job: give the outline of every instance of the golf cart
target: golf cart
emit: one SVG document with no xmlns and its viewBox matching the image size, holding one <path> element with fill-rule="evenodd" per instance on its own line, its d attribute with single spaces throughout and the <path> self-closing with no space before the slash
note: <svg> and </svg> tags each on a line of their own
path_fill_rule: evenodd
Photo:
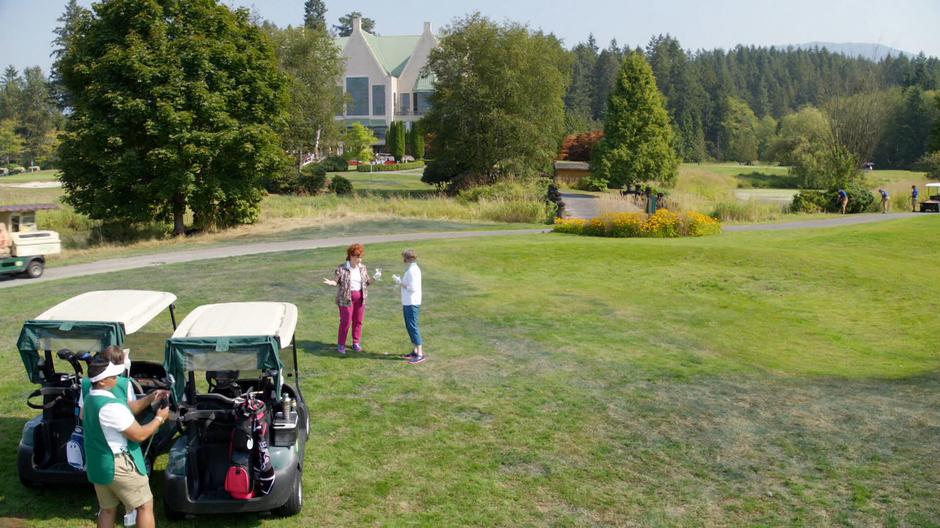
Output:
<svg viewBox="0 0 940 528">
<path fill-rule="evenodd" d="M 940 182 L 936 183 L 928 183 L 925 185 L 926 189 L 927 200 L 921 201 L 920 204 L 920 212 L 940 212 Z"/>
<path fill-rule="evenodd" d="M 0 206 L 0 223 L 4 224 L 3 228 L 11 240 L 12 244 L 9 248 L 9 256 L 4 247 L 0 247 L 0 275 L 19 274 L 29 278 L 38 278 L 43 274 L 45 263 L 45 256 L 61 253 L 61 243 L 58 233 L 51 231 L 40 231 L 36 229 L 36 211 L 58 209 L 58 205 L 48 204 L 33 204 L 31 205 L 14 205 Z"/>
<path fill-rule="evenodd" d="M 294 335 L 298 315 L 296 305 L 277 302 L 238 302 L 199 306 L 186 317 L 166 344 L 164 366 L 175 381 L 172 391 L 180 403 L 178 417 L 181 434 L 170 450 L 164 492 L 164 505 L 168 518 L 180 518 L 186 515 L 237 513 L 271 511 L 280 516 L 296 515 L 302 508 L 302 474 L 305 445 L 309 431 L 309 415 L 299 384 L 296 345 Z"/>
<path fill-rule="evenodd" d="M 98 352 L 112 345 L 124 347 L 129 338 L 165 310 L 169 310 L 171 321 L 175 329 L 174 303 L 177 296 L 165 292 L 129 290 L 87 292 L 62 302 L 24 324 L 17 345 L 30 382 L 40 385 L 27 399 L 27 406 L 42 413 L 25 424 L 18 450 L 17 463 L 20 481 L 27 486 L 42 484 L 87 484 L 86 473 L 68 462 L 67 445 L 78 421 L 83 366 Z M 131 363 L 130 382 L 139 398 L 158 388 L 168 389 L 171 383 L 161 363 L 140 360 L 144 351 L 135 349 L 135 358 Z M 148 464 L 152 464 L 157 455 L 168 450 L 175 432 L 175 424 L 168 423 L 161 428 L 148 445 Z M 68 363 L 67 370 L 59 370 Z"/>
</svg>

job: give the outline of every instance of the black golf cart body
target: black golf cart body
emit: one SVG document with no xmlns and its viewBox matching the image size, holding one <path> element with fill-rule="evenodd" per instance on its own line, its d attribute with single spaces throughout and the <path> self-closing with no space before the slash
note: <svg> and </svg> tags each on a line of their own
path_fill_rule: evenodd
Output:
<svg viewBox="0 0 940 528">
<path fill-rule="evenodd" d="M 87 484 L 86 473 L 67 464 L 66 446 L 78 421 L 78 404 L 83 373 L 81 363 L 110 345 L 124 346 L 128 336 L 137 332 L 165 310 L 169 310 L 171 323 L 175 329 L 174 304 L 177 296 L 164 292 L 133 290 L 90 291 L 64 301 L 24 324 L 17 345 L 30 381 L 41 386 L 28 397 L 27 405 L 42 412 L 24 425 L 18 450 L 17 463 L 20 481 L 25 485 L 52 484 Z M 170 384 L 162 363 L 134 360 L 129 373 L 137 396 Z M 166 424 L 156 435 L 149 445 L 148 458 L 150 464 L 159 453 L 167 451 L 175 433 L 175 424 Z"/>
<path fill-rule="evenodd" d="M 166 346 L 164 366 L 175 381 L 173 391 L 180 404 L 178 418 L 181 434 L 170 450 L 164 492 L 164 504 L 168 518 L 202 514 L 224 514 L 271 511 L 282 516 L 295 515 L 302 507 L 302 474 L 304 450 L 309 430 L 309 413 L 299 386 L 294 332 L 297 322 L 297 308 L 293 304 L 274 302 L 240 302 L 199 306 L 183 320 Z M 254 445 L 267 444 L 275 479 L 269 494 L 235 499 L 225 488 L 226 473 L 232 468 L 230 446 L 236 421 L 235 408 L 249 398 L 262 403 L 266 412 L 272 419 L 268 437 L 254 440 Z"/>
</svg>

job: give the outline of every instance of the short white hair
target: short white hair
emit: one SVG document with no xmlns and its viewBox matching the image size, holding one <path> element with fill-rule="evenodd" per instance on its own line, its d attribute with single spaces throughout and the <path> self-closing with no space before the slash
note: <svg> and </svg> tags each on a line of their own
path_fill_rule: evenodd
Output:
<svg viewBox="0 0 940 528">
<path fill-rule="evenodd" d="M 402 254 L 403 258 L 408 261 L 416 261 L 417 259 L 417 255 L 414 249 L 407 249 L 402 252 Z"/>
</svg>

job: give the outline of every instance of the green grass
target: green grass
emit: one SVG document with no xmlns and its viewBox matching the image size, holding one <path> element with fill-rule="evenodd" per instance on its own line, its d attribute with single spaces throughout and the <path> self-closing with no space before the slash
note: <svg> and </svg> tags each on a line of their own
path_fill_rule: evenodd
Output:
<svg viewBox="0 0 940 528">
<path fill-rule="evenodd" d="M 42 181 L 53 181 L 58 179 L 59 170 L 43 170 L 35 173 L 23 173 L 15 175 L 0 176 L 0 184 L 8 184 Z"/>
<path fill-rule="evenodd" d="M 371 193 L 416 195 L 436 193 L 436 188 L 421 181 L 424 168 L 414 170 L 367 173 L 363 173 L 356 171 L 349 171 L 337 173 L 329 173 L 330 176 L 339 175 L 352 181 L 355 192 L 367 191 Z"/>
<path fill-rule="evenodd" d="M 936 526 L 940 521 L 940 445 L 936 442 L 940 413 L 940 363 L 934 338 L 940 302 L 927 288 L 940 273 L 940 264 L 922 245 L 937 233 L 936 217 L 919 218 L 836 229 L 729 234 L 701 239 L 607 239 L 554 235 L 415 243 L 426 278 L 422 325 L 430 360 L 418 368 L 385 359 L 408 349 L 396 290 L 386 282 L 372 287 L 365 326 L 365 353 L 342 359 L 334 354 L 336 315 L 331 290 L 317 284 L 342 258 L 342 250 L 332 249 L 203 262 L 197 268 L 170 266 L 5 289 L 0 307 L 0 336 L 10 366 L 0 376 L 0 522 L 55 528 L 91 525 L 96 502 L 91 490 L 26 490 L 17 484 L 13 454 L 23 422 L 33 414 L 23 403 L 29 391 L 13 345 L 21 322 L 66 298 L 91 289 L 120 287 L 162 289 L 178 293 L 181 317 L 202 303 L 238 300 L 285 300 L 299 305 L 302 386 L 314 415 L 304 474 L 306 504 L 300 519 L 280 520 L 247 515 L 199 518 L 199 526 L 527 526 Z M 401 243 L 367 247 L 366 262 L 395 273 L 400 265 Z M 158 468 L 153 481 L 158 502 L 163 474 Z M 160 526 L 193 526 L 193 521 L 174 524 L 159 517 Z M 146 330 L 166 330 L 163 319 Z"/>
</svg>

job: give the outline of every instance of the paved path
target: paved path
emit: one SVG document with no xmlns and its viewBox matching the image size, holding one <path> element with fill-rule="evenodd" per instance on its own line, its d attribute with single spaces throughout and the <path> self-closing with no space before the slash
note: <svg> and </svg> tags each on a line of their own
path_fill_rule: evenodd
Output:
<svg viewBox="0 0 940 528">
<path fill-rule="evenodd" d="M 538 229 L 438 232 L 413 233 L 366 236 L 355 236 L 275 242 L 216 247 L 110 259 L 90 263 L 48 268 L 41 278 L 30 280 L 17 278 L 0 280 L 0 288 L 14 287 L 61 279 L 155 266 L 248 255 L 347 246 L 354 243 L 372 244 L 377 243 L 410 241 L 538 234 L 551 231 L 547 229 Z"/>
<path fill-rule="evenodd" d="M 598 200 L 597 196 L 581 194 L 562 192 L 561 197 L 565 207 L 565 216 L 567 217 L 588 219 L 596 217 L 600 214 Z"/>
</svg>

